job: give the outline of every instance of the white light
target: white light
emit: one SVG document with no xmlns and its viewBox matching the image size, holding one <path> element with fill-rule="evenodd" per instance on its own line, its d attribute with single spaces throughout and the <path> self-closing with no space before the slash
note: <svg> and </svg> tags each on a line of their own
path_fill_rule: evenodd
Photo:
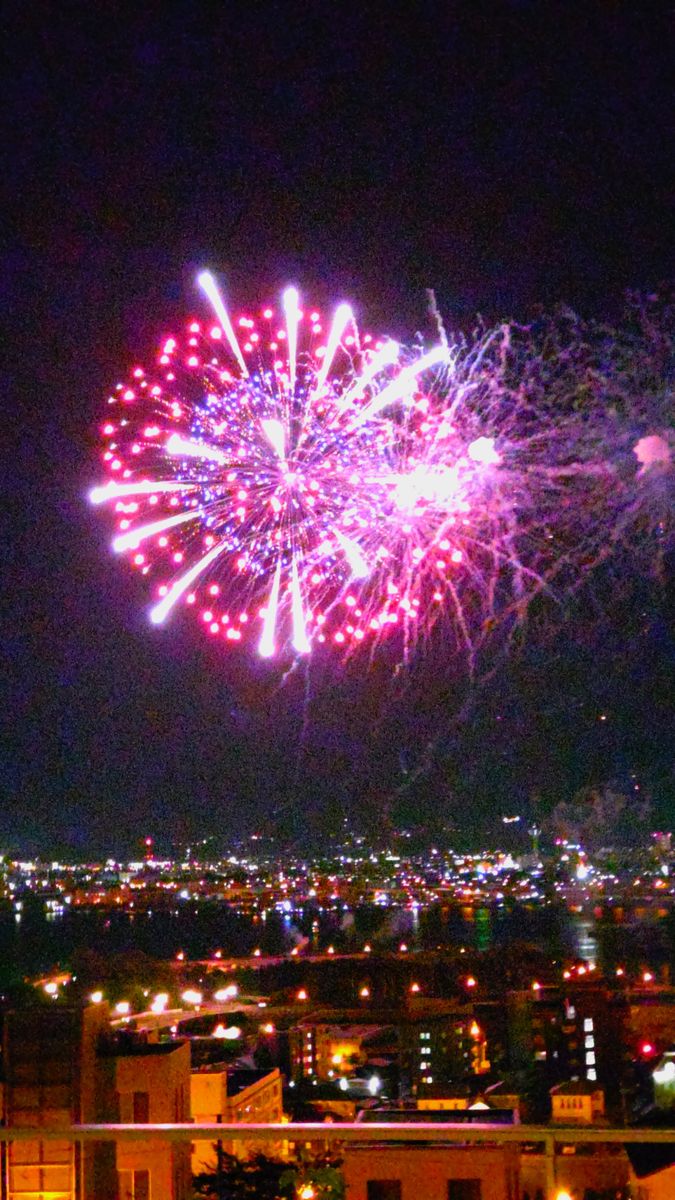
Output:
<svg viewBox="0 0 675 1200">
<path fill-rule="evenodd" d="M 112 546 L 115 553 L 120 553 L 130 548 L 136 548 L 142 540 L 164 532 L 178 525 L 199 517 L 200 513 L 196 509 L 186 513 L 182 513 L 142 526 L 137 527 L 126 533 L 118 536 L 113 541 Z"/>
<path fill-rule="evenodd" d="M 150 619 L 153 624 L 162 624 L 176 603 L 198 576 L 204 572 L 208 567 L 227 547 L 228 543 L 224 540 L 214 546 L 189 570 L 172 586 L 164 597 L 150 612 Z"/>
<path fill-rule="evenodd" d="M 212 1036 L 215 1038 L 226 1040 L 237 1040 L 241 1035 L 241 1029 L 236 1026 L 225 1027 L 221 1024 L 218 1024 L 213 1031 Z"/>
<path fill-rule="evenodd" d="M 290 391 L 294 394 L 296 379 L 297 344 L 298 325 L 300 317 L 299 310 L 299 294 L 296 288 L 291 286 L 284 291 L 282 298 L 282 302 L 286 318 L 288 345 L 288 351 L 290 382 Z"/>
<path fill-rule="evenodd" d="M 281 461 L 285 460 L 285 431 L 283 423 L 274 417 L 261 420 L 261 427 L 267 439 Z"/>
<path fill-rule="evenodd" d="M 400 400 L 410 400 L 416 387 L 417 376 L 431 367 L 440 363 L 449 361 L 449 355 L 446 347 L 439 345 L 421 357 L 409 367 L 403 369 L 395 379 L 382 390 L 369 404 L 364 407 L 356 417 L 354 423 L 357 426 L 365 422 L 387 407 Z"/>
<path fill-rule="evenodd" d="M 178 457 L 192 457 L 214 462 L 220 465 L 227 465 L 229 460 L 223 452 L 212 446 L 186 439 L 177 434 L 172 434 L 165 445 L 165 450 L 168 455 Z"/>
<path fill-rule="evenodd" d="M 128 496 L 187 490 L 199 486 L 193 482 L 163 481 L 152 481 L 145 480 L 126 484 L 116 484 L 112 482 L 102 486 L 94 487 L 89 494 L 90 503 L 97 505 L 112 500 Z"/>
<path fill-rule="evenodd" d="M 353 316 L 352 310 L 348 304 L 342 303 L 337 308 L 334 315 L 323 361 L 316 383 L 316 392 L 320 391 L 324 384 L 345 328 Z"/>
<path fill-rule="evenodd" d="M 211 273 L 203 270 L 197 277 L 197 282 L 210 301 L 240 367 L 244 377 L 248 376 L 248 371 L 232 325 L 216 282 Z"/>
<path fill-rule="evenodd" d="M 262 633 L 258 648 L 259 655 L 264 658 L 272 658 L 275 653 L 275 632 L 278 607 L 281 576 L 281 559 L 278 560 L 265 615 Z"/>
<path fill-rule="evenodd" d="M 502 460 L 498 452 L 496 451 L 493 438 L 482 436 L 470 443 L 467 449 L 468 456 L 474 461 L 482 465 L 500 465 Z"/>
<path fill-rule="evenodd" d="M 237 996 L 238 992 L 238 986 L 233 984 L 220 989 L 214 993 L 214 1000 L 220 1002 L 224 1002 Z"/>
<path fill-rule="evenodd" d="M 369 1078 L 368 1083 L 368 1090 L 372 1096 L 376 1095 L 379 1091 L 381 1087 L 381 1079 L 376 1075 L 374 1075 Z"/>
<path fill-rule="evenodd" d="M 203 995 L 201 991 L 194 989 L 188 989 L 182 994 L 181 998 L 185 1004 L 201 1005 L 203 999 Z"/>
<path fill-rule="evenodd" d="M 672 1082 L 675 1078 L 675 1063 L 671 1060 L 667 1060 L 662 1067 L 657 1068 L 653 1073 L 653 1078 L 656 1083 L 661 1084 Z"/>
<path fill-rule="evenodd" d="M 357 543 L 344 535 L 339 531 L 335 529 L 335 536 L 344 553 L 352 573 L 353 578 L 358 579 L 365 579 L 370 573 L 370 568 Z"/>
</svg>

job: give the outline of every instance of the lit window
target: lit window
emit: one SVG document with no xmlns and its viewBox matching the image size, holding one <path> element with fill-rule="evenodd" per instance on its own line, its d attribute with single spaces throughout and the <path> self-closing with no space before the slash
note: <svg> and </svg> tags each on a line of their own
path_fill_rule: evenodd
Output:
<svg viewBox="0 0 675 1200">
<path fill-rule="evenodd" d="M 592 1051 L 586 1052 L 586 1065 L 595 1065 L 596 1059 L 595 1053 Z"/>
<path fill-rule="evenodd" d="M 597 1075 L 596 1070 L 593 1066 L 587 1070 L 586 1075 L 589 1080 L 597 1080 Z"/>
<path fill-rule="evenodd" d="M 593 1035 L 587 1035 L 585 1038 L 585 1049 L 593 1049 L 595 1044 Z"/>
<path fill-rule="evenodd" d="M 594 1028 L 594 1023 L 592 1018 L 585 1018 L 583 1024 L 583 1028 L 585 1033 L 592 1032 Z"/>
</svg>

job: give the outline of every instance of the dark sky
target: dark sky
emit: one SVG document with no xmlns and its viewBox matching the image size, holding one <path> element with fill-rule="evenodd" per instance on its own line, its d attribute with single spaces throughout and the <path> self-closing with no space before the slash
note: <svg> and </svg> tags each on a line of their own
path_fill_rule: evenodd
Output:
<svg viewBox="0 0 675 1200">
<path fill-rule="evenodd" d="M 426 322 L 424 288 L 435 287 L 442 309 L 451 319 L 525 317 L 535 304 L 564 300 L 589 314 L 613 311 L 625 287 L 651 287 L 672 274 L 674 214 L 673 5 L 524 0 L 498 3 L 241 3 L 8 5 L 4 32 L 3 191 L 14 224 L 1 252 L 3 302 L 10 324 L 4 424 L 10 435 L 5 504 L 0 838 L 13 847 L 122 850 L 147 830 L 163 838 L 245 831 L 285 804 L 289 823 L 328 826 L 345 805 L 374 824 L 381 805 L 406 820 L 442 809 L 461 827 L 480 828 L 540 790 L 548 803 L 588 783 L 611 779 L 655 792 L 660 820 L 673 819 L 673 648 L 661 599 L 646 586 L 624 611 L 580 618 L 564 643 L 521 653 L 455 718 L 468 696 L 461 667 L 418 662 L 408 683 L 390 679 L 390 664 L 336 672 L 321 664 L 286 681 L 250 657 L 217 650 L 179 620 L 169 633 L 148 627 L 142 583 L 108 555 L 106 523 L 83 500 L 100 473 L 94 434 L 106 391 L 133 358 L 148 356 L 160 332 L 198 304 L 191 281 L 198 265 L 219 269 L 241 303 L 269 298 L 292 278 L 319 303 L 348 296 L 373 327 L 409 333 Z M 428 768 L 412 783 L 427 743 L 440 738 Z"/>
</svg>

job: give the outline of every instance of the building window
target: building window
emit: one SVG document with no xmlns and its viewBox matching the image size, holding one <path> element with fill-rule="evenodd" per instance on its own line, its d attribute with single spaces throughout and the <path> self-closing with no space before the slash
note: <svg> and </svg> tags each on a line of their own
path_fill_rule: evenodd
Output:
<svg viewBox="0 0 675 1200">
<path fill-rule="evenodd" d="M 149 1093 L 144 1091 L 134 1091 L 133 1096 L 133 1123 L 149 1123 Z"/>
<path fill-rule="evenodd" d="M 585 1018 L 583 1024 L 583 1028 L 585 1033 L 589 1033 L 593 1031 L 594 1027 L 594 1023 L 593 1018 Z"/>
<path fill-rule="evenodd" d="M 150 1200 L 150 1175 L 149 1170 L 144 1169 L 133 1171 L 134 1183 L 134 1200 Z"/>
<path fill-rule="evenodd" d="M 401 1200 L 402 1196 L 402 1186 L 400 1180 L 383 1179 L 385 1180 L 368 1180 L 366 1186 L 366 1192 L 367 1200 Z"/>
<path fill-rule="evenodd" d="M 123 1171 L 119 1173 L 119 1194 L 120 1200 L 151 1200 L 150 1183 L 150 1172 L 146 1169 L 141 1170 Z"/>
<path fill-rule="evenodd" d="M 481 1200 L 482 1192 L 480 1179 L 460 1179 L 458 1180 L 448 1180 L 448 1200 Z"/>
</svg>

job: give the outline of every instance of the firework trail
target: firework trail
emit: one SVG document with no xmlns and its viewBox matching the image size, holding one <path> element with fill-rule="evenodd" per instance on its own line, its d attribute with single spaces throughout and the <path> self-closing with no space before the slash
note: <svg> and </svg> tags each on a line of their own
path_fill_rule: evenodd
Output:
<svg viewBox="0 0 675 1200">
<path fill-rule="evenodd" d="M 665 297 L 631 295 L 622 320 L 616 327 L 582 319 L 566 309 L 529 327 L 512 326 L 500 386 L 505 404 L 509 399 L 521 422 L 532 425 L 529 440 L 532 453 L 528 475 L 529 492 L 548 524 L 557 548 L 549 573 L 565 575 L 565 588 L 580 589 L 602 567 L 608 567 L 617 586 L 624 587 L 633 575 L 650 575 L 663 582 L 675 535 L 675 306 Z"/>
</svg>

